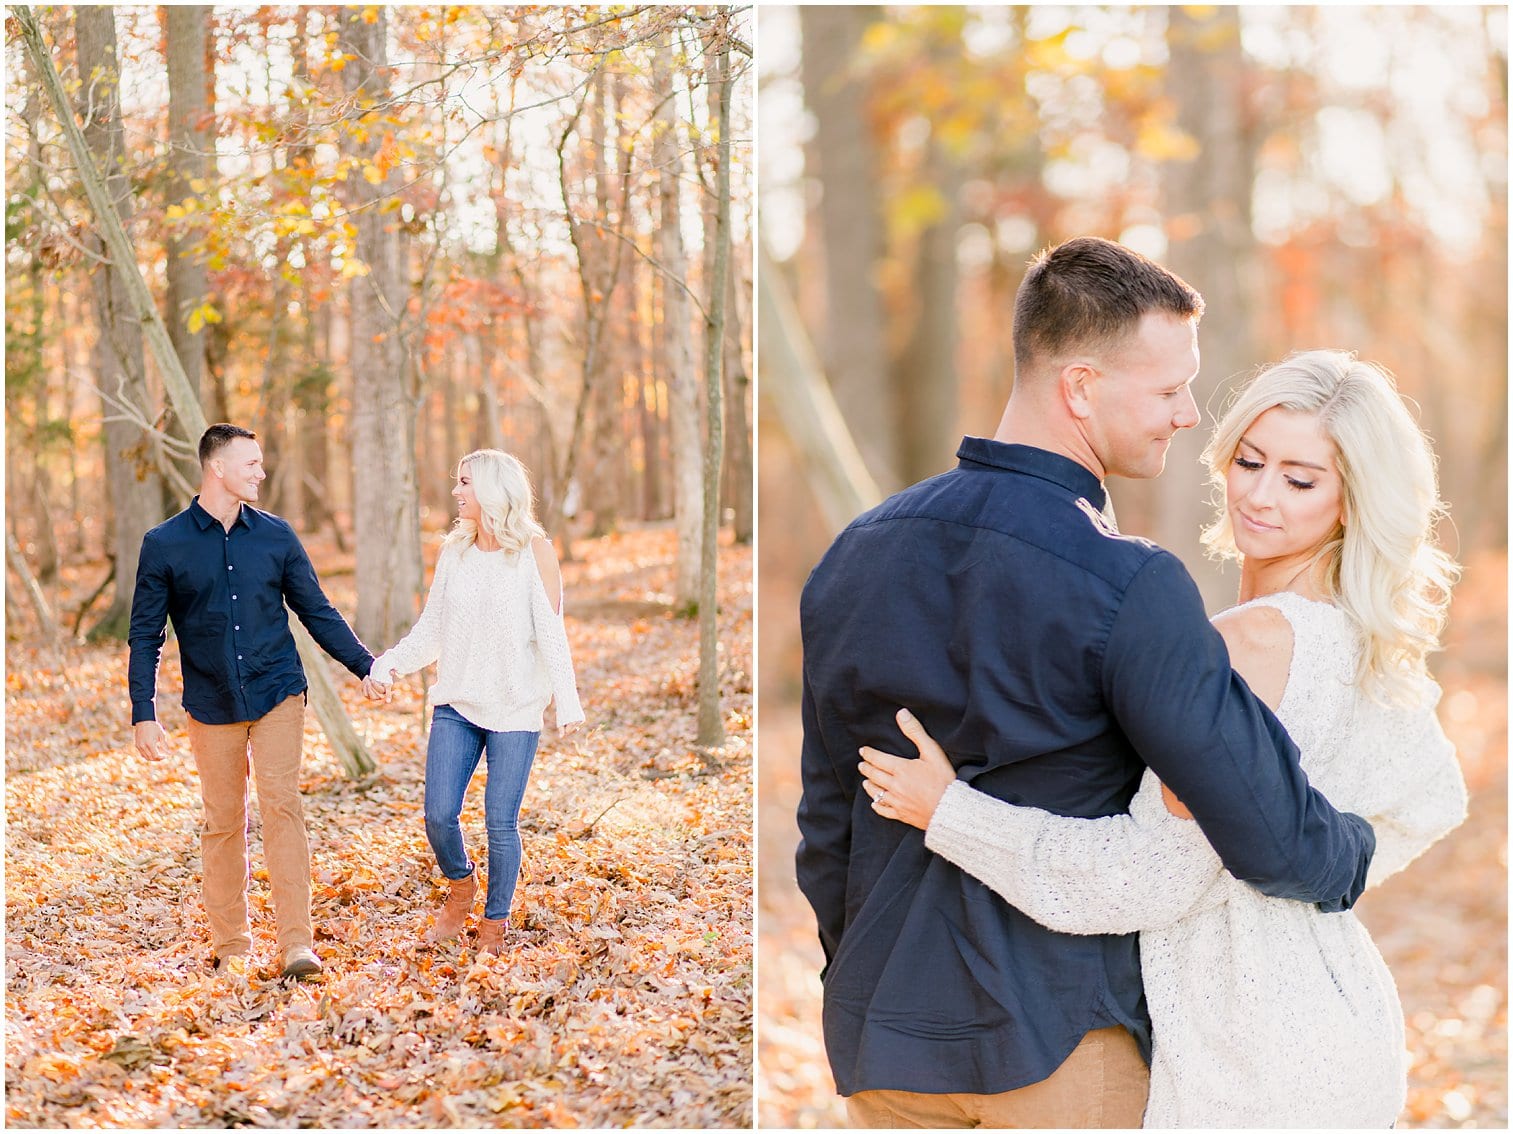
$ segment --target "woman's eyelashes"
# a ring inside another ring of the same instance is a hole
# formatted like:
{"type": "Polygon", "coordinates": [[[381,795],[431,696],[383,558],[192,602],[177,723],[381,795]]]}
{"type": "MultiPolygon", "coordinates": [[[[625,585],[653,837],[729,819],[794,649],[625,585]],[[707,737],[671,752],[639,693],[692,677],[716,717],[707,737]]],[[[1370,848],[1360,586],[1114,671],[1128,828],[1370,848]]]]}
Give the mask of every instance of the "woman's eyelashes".
{"type": "MultiPolygon", "coordinates": [[[[1251,460],[1237,454],[1234,459],[1235,464],[1244,469],[1251,471],[1257,471],[1264,468],[1264,462],[1251,460]]],[[[1300,491],[1312,489],[1316,486],[1316,482],[1300,480],[1291,476],[1284,476],[1284,479],[1289,486],[1300,491]]]]}

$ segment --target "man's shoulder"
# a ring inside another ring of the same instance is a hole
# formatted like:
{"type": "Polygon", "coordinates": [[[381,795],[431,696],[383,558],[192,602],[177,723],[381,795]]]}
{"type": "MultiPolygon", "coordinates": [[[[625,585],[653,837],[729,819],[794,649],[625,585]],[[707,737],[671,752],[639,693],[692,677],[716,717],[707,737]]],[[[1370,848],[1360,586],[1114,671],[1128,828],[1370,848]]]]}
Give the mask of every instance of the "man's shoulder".
{"type": "Polygon", "coordinates": [[[260,534],[292,539],[298,543],[298,537],[290,523],[276,514],[244,504],[243,507],[250,527],[260,534]]]}
{"type": "Polygon", "coordinates": [[[927,524],[947,524],[973,529],[989,540],[998,539],[1036,550],[1122,586],[1154,559],[1161,559],[1169,569],[1183,570],[1177,557],[1149,539],[1120,533],[1090,500],[1037,477],[996,474],[984,476],[967,469],[954,469],[907,487],[856,518],[836,541],[878,527],[891,527],[890,537],[906,536],[915,527],[923,538],[927,524]]]}
{"type": "Polygon", "coordinates": [[[144,544],[160,544],[198,531],[198,527],[193,518],[190,508],[186,507],[149,529],[144,535],[144,544]]]}

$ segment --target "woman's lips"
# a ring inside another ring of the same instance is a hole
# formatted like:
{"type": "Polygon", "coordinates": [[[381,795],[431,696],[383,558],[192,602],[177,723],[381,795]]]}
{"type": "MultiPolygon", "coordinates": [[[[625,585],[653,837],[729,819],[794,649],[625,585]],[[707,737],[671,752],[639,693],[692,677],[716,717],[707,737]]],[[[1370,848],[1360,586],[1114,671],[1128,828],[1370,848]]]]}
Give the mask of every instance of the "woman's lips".
{"type": "Polygon", "coordinates": [[[1237,513],[1245,525],[1252,530],[1259,532],[1270,532],[1279,530],[1279,526],[1263,523],[1242,512],[1237,513]]]}

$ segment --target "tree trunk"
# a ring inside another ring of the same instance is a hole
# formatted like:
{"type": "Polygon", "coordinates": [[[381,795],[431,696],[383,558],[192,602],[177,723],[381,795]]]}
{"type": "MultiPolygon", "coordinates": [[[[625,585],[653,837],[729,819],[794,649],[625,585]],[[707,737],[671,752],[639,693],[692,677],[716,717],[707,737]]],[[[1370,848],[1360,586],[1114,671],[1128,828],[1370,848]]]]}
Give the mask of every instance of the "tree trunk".
{"type": "Polygon", "coordinates": [[[754,461],[752,435],[751,377],[746,363],[741,328],[749,324],[749,300],[743,313],[740,297],[750,293],[750,287],[737,287],[738,272],[733,267],[727,274],[729,284],[726,295],[725,373],[727,460],[729,483],[726,494],[733,511],[733,536],[737,544],[750,545],[754,536],[754,461]]]}
{"type": "Polygon", "coordinates": [[[896,432],[887,393],[888,374],[887,333],[881,296],[875,281],[885,242],[878,190],[879,168],[867,122],[867,92],[851,71],[865,29],[877,11],[866,6],[805,6],[799,8],[802,34],[802,76],[806,102],[816,119],[816,133],[806,153],[806,165],[820,187],[819,224],[823,245],[825,309],[819,319],[820,364],[873,478],[890,491],[902,483],[896,432]]]}
{"type": "Polygon", "coordinates": [[[957,432],[959,382],[956,361],[957,343],[957,237],[961,222],[960,197],[962,175],[954,159],[933,141],[926,164],[941,202],[943,214],[920,233],[915,253],[913,323],[905,347],[893,370],[899,468],[904,481],[913,483],[952,468],[959,439],[957,432]]]}
{"type": "Polygon", "coordinates": [[[760,375],[769,406],[774,407],[802,464],[802,478],[813,493],[831,530],[836,532],[881,499],[881,491],[871,476],[815,356],[778,268],[762,248],[757,272],[760,375]]]}
{"type": "MultiPolygon", "coordinates": [[[[752,440],[749,408],[750,376],[746,368],[741,333],[745,320],[738,283],[741,273],[734,258],[725,273],[725,292],[723,381],[725,444],[725,464],[722,474],[722,500],[732,508],[735,542],[749,545],[753,536],[754,521],[752,440]]],[[[716,248],[710,235],[719,229],[718,212],[729,204],[706,185],[705,204],[705,277],[706,305],[713,304],[708,291],[715,276],[714,263],[716,248]]],[[[723,84],[709,83],[705,85],[711,125],[718,121],[723,84]]],[[[723,139],[716,139],[705,160],[718,176],[722,155],[729,157],[723,139]]]]}
{"type": "MultiPolygon", "coordinates": [[[[330,500],[314,486],[329,483],[328,456],[329,433],[325,425],[331,398],[332,373],[320,330],[321,321],[329,322],[332,304],[316,304],[310,272],[300,274],[301,346],[303,361],[294,390],[294,422],[289,434],[291,447],[299,449],[299,513],[315,528],[328,519],[338,544],[342,547],[342,534],[330,500]]],[[[309,104],[300,98],[292,98],[287,111],[292,124],[293,141],[287,151],[291,168],[308,168],[314,160],[314,146],[309,143],[309,104]]],[[[310,8],[299,12],[290,49],[296,90],[310,83],[308,55],[310,36],[308,22],[318,16],[318,9],[310,8]]],[[[310,240],[303,236],[296,236],[304,260],[308,265],[315,259],[310,240]]]]}
{"type": "Polygon", "coordinates": [[[654,64],[654,95],[660,99],[652,162],[659,171],[658,257],[663,273],[663,320],[664,372],[669,393],[674,507],[677,553],[674,601],[679,610],[692,610],[699,601],[703,511],[701,454],[704,448],[699,421],[699,380],[696,376],[690,325],[690,306],[686,288],[688,265],[682,234],[681,184],[683,169],[674,95],[673,44],[658,46],[654,64]]]}
{"type": "Polygon", "coordinates": [[[46,470],[47,466],[42,454],[38,453],[32,483],[32,501],[37,550],[37,575],[42,582],[50,584],[57,580],[59,571],[59,555],[55,536],[50,489],[50,478],[46,470]]]}
{"type": "MultiPolygon", "coordinates": [[[[611,228],[607,217],[586,224],[575,212],[567,154],[568,140],[576,134],[589,101],[587,95],[559,136],[557,147],[559,182],[568,227],[577,262],[583,311],[584,341],[580,382],[571,425],[565,444],[562,468],[555,478],[558,492],[548,513],[547,531],[555,530],[567,512],[569,499],[575,496],[578,458],[584,442],[585,426],[590,399],[603,368],[605,326],[613,295],[621,276],[625,242],[597,232],[597,227],[611,228]]],[[[621,229],[627,222],[633,138],[620,148],[618,173],[620,193],[614,228],[621,229]]],[[[565,526],[560,532],[564,559],[571,559],[571,545],[565,526]]],[[[602,161],[602,154],[591,155],[592,161],[602,161]]]]}
{"type": "Polygon", "coordinates": [[[21,582],[31,604],[43,637],[55,652],[61,643],[62,632],[47,602],[41,587],[26,561],[14,536],[8,529],[5,534],[7,563],[21,582]]]}
{"type": "Polygon", "coordinates": [[[636,506],[638,518],[646,522],[655,518],[656,480],[659,474],[657,461],[655,424],[651,410],[652,389],[649,382],[649,355],[646,337],[648,319],[642,318],[647,285],[655,272],[636,272],[632,280],[633,286],[629,288],[631,317],[629,321],[629,371],[634,386],[633,415],[627,448],[632,440],[639,445],[641,459],[636,506]]]}
{"type": "MultiPolygon", "coordinates": [[[[128,630],[138,557],[144,533],[163,518],[163,483],[141,428],[127,420],[109,420],[127,415],[149,420],[141,323],[127,290],[126,276],[137,273],[135,257],[122,232],[121,247],[111,247],[96,233],[88,238],[90,250],[113,261],[111,265],[96,265],[90,273],[97,334],[93,355],[97,383],[104,395],[104,428],[107,486],[113,519],[113,553],[116,564],[116,582],[111,604],[88,636],[124,639],[128,630]]],[[[79,109],[90,170],[104,170],[96,208],[111,210],[125,226],[132,215],[132,188],[123,168],[126,157],[119,102],[119,78],[114,8],[83,6],[74,9],[79,73],[85,77],[79,109]]]]}
{"type": "MultiPolygon", "coordinates": [[[[24,385],[31,388],[34,407],[32,425],[25,447],[31,465],[31,528],[35,533],[37,552],[37,574],[42,583],[53,583],[58,576],[59,559],[51,500],[51,460],[56,443],[51,402],[52,370],[44,362],[48,322],[48,274],[35,247],[27,251],[26,272],[29,325],[24,332],[17,328],[14,342],[10,326],[6,327],[7,379],[9,402],[20,402],[24,385]]],[[[29,92],[18,113],[27,130],[27,183],[15,192],[37,201],[46,190],[46,176],[38,124],[42,109],[42,98],[29,92]]],[[[6,449],[7,485],[21,484],[14,458],[22,456],[15,431],[6,449]]],[[[59,423],[67,427],[68,415],[66,391],[59,423]]]]}
{"type": "MultiPolygon", "coordinates": [[[[407,392],[408,362],[404,327],[408,290],[399,232],[378,206],[392,188],[389,172],[372,164],[390,127],[375,123],[364,142],[345,134],[352,153],[366,164],[346,181],[356,219],[358,256],[368,271],[350,281],[351,328],[350,361],[354,377],[352,424],[353,496],[358,601],[355,631],[366,642],[392,644],[414,621],[422,586],[415,449],[416,412],[407,392]]],[[[349,61],[341,73],[346,92],[355,98],[354,117],[389,98],[386,9],[378,7],[376,21],[368,24],[357,9],[340,10],[339,44],[349,61]]]]}
{"type": "MultiPolygon", "coordinates": [[[[169,5],[164,7],[169,104],[168,109],[169,154],[165,200],[170,207],[204,194],[214,173],[211,160],[214,144],[209,105],[213,84],[206,72],[211,8],[203,5],[169,5]]],[[[167,326],[187,379],[214,420],[226,420],[227,407],[217,402],[219,385],[211,381],[205,361],[206,329],[191,333],[187,325],[191,313],[209,300],[207,271],[191,250],[195,240],[179,226],[167,226],[167,326]]]]}
{"type": "Polygon", "coordinates": [[[706,314],[705,351],[706,439],[703,451],[703,507],[699,609],[700,636],[699,697],[697,743],[708,748],[724,743],[725,733],[720,697],[718,651],[718,537],[721,506],[720,477],[724,455],[723,384],[722,366],[724,357],[727,284],[730,268],[730,81],[728,26],[715,30],[715,69],[713,79],[718,88],[716,124],[718,135],[715,228],[704,236],[714,247],[713,273],[708,288],[712,300],[706,314]]]}
{"type": "MultiPolygon", "coordinates": [[[[618,366],[605,365],[616,356],[612,339],[620,319],[612,317],[605,322],[605,349],[601,353],[601,364],[592,381],[590,458],[585,478],[585,500],[594,518],[589,535],[600,536],[614,529],[621,506],[623,475],[620,463],[624,446],[620,418],[622,399],[621,375],[618,366]]],[[[623,150],[609,140],[608,127],[622,108],[623,76],[616,74],[611,85],[601,78],[594,84],[597,94],[589,120],[589,144],[597,172],[594,178],[595,214],[599,224],[609,225],[611,206],[611,176],[608,171],[607,154],[623,150]]],[[[607,315],[618,311],[619,295],[601,301],[607,315]]],[[[604,237],[596,235],[596,243],[602,256],[604,237]]]]}

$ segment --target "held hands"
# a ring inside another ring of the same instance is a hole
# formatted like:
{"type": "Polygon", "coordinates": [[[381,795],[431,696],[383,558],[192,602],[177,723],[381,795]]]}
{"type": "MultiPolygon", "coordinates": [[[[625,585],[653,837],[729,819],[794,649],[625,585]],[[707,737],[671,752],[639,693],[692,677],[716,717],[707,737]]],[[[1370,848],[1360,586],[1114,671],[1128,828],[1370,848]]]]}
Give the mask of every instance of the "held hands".
{"type": "Polygon", "coordinates": [[[920,754],[919,759],[908,759],[865,746],[859,750],[864,761],[858,767],[865,779],[864,787],[872,798],[874,811],[886,818],[899,820],[922,830],[926,829],[941,798],[956,776],[955,769],[941,747],[931,738],[922,725],[907,709],[897,712],[896,720],[907,738],[913,742],[920,754]]]}
{"type": "Polygon", "coordinates": [[[160,761],[163,757],[162,746],[166,738],[164,730],[156,720],[145,720],[134,724],[134,741],[136,749],[143,758],[152,762],[160,761]]]}
{"type": "Polygon", "coordinates": [[[572,722],[565,725],[559,726],[558,733],[560,737],[566,737],[571,735],[578,731],[582,722],[572,722]]]}
{"type": "Polygon", "coordinates": [[[363,679],[362,684],[363,693],[366,698],[372,700],[380,700],[387,704],[391,699],[394,680],[394,671],[390,670],[388,683],[378,681],[372,673],[363,679]]]}

